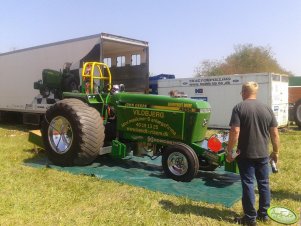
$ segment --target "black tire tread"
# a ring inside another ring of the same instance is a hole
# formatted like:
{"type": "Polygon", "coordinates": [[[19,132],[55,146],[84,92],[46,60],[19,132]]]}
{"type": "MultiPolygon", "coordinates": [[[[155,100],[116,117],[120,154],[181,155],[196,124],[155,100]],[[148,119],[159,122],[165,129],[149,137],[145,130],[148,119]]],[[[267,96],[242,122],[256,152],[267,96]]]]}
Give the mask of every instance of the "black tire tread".
{"type": "Polygon", "coordinates": [[[71,98],[67,98],[69,99],[64,99],[51,106],[46,113],[46,122],[42,126],[42,130],[44,145],[46,142],[46,151],[50,160],[54,163],[58,165],[64,166],[77,165],[86,165],[91,163],[98,155],[100,149],[103,145],[104,141],[104,127],[102,118],[97,110],[89,106],[80,100],[71,98]],[[63,114],[67,119],[70,123],[73,130],[74,136],[74,144],[72,144],[70,150],[66,154],[60,155],[56,154],[51,148],[48,142],[48,129],[50,121],[56,116],[63,114]]]}
{"type": "Polygon", "coordinates": [[[188,182],[189,182],[197,175],[199,167],[199,163],[197,155],[191,147],[183,143],[177,143],[167,147],[163,152],[162,157],[162,166],[164,171],[167,176],[177,181],[188,182]],[[167,165],[167,161],[168,157],[175,150],[177,150],[186,156],[187,159],[189,164],[189,168],[186,174],[180,176],[172,174],[169,170],[167,165]]]}

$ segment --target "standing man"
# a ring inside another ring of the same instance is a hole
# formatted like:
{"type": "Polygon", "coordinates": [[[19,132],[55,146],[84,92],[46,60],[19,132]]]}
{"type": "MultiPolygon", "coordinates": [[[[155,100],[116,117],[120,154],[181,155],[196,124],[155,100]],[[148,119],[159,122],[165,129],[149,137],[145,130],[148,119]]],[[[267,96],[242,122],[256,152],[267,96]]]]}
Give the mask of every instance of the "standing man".
{"type": "MultiPolygon", "coordinates": [[[[244,213],[243,217],[235,219],[235,222],[244,225],[256,225],[256,219],[264,221],[268,221],[267,210],[270,206],[269,170],[269,157],[277,163],[279,150],[279,137],[276,119],[271,108],[256,100],[258,85],[256,82],[248,82],[243,84],[241,93],[243,101],[235,106],[233,109],[230,124],[230,131],[229,140],[227,148],[227,152],[230,154],[238,141],[237,149],[241,152],[237,158],[237,162],[239,168],[242,186],[242,204],[244,213]],[[259,207],[256,212],[255,204],[254,177],[256,178],[259,194],[259,207]],[[270,156],[268,146],[270,138],[273,146],[273,151],[270,156]]],[[[227,162],[231,162],[235,159],[228,153],[227,158],[227,162]]]]}

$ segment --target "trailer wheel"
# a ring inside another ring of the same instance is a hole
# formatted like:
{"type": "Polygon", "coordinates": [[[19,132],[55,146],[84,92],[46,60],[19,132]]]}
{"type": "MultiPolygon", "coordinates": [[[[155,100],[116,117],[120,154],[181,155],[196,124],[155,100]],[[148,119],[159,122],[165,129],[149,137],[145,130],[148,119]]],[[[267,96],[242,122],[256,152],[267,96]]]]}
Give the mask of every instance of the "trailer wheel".
{"type": "Polygon", "coordinates": [[[218,166],[219,165],[210,164],[207,159],[203,158],[204,157],[199,156],[199,169],[203,171],[214,171],[218,166]]]}
{"type": "Polygon", "coordinates": [[[51,106],[46,112],[45,119],[42,124],[42,136],[47,155],[51,162],[57,165],[63,166],[80,165],[86,165],[90,163],[98,156],[100,148],[103,146],[104,138],[104,130],[103,121],[98,111],[79,100],[73,99],[64,99],[51,106]]]}
{"type": "Polygon", "coordinates": [[[169,146],[163,151],[162,156],[162,163],[163,169],[167,177],[171,178],[177,181],[189,182],[190,181],[195,177],[198,171],[199,167],[199,163],[198,158],[196,154],[192,148],[185,144],[180,143],[173,145],[169,146]]]}
{"type": "Polygon", "coordinates": [[[301,128],[301,99],[297,101],[294,108],[294,119],[299,128],[301,128]]]}

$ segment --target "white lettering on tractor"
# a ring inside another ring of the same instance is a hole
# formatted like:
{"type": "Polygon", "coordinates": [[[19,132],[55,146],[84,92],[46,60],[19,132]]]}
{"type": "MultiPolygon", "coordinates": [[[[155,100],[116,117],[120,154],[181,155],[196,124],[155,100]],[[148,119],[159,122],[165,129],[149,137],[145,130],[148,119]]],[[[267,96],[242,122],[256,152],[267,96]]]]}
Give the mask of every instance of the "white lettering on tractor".
{"type": "Polygon", "coordinates": [[[154,118],[164,118],[164,112],[152,111],[147,110],[143,110],[137,109],[138,110],[133,110],[134,115],[138,116],[142,116],[154,118]]]}

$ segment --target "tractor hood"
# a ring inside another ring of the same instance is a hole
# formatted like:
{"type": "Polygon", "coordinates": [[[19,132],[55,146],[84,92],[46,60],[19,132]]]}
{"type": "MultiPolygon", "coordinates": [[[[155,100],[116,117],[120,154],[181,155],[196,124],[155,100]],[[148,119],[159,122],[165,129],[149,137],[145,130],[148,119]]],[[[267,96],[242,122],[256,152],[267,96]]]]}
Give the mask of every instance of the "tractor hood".
{"type": "Polygon", "coordinates": [[[205,136],[208,122],[210,117],[211,109],[209,103],[204,101],[185,98],[177,98],[166,96],[139,94],[135,94],[122,92],[112,95],[111,99],[115,104],[118,117],[117,118],[117,127],[124,139],[133,139],[133,136],[148,136],[148,138],[156,137],[164,142],[171,140],[187,143],[199,142],[203,140],[205,136]]]}
{"type": "Polygon", "coordinates": [[[205,101],[186,98],[177,98],[166,96],[146,94],[137,94],[122,92],[120,93],[115,93],[113,99],[117,100],[118,105],[124,105],[130,107],[153,108],[165,110],[170,110],[190,112],[204,112],[209,113],[211,112],[211,108],[209,103],[205,101]]]}

